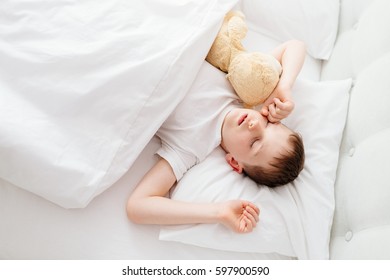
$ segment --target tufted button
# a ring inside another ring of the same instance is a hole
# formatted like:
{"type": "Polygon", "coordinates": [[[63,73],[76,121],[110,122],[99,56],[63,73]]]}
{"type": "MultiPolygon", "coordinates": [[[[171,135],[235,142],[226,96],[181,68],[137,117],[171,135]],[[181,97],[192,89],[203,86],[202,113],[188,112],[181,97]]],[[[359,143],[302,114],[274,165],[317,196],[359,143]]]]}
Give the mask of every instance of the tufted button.
{"type": "Polygon", "coordinates": [[[355,148],[353,147],[351,148],[350,148],[348,153],[351,158],[353,156],[355,152],[355,148]]]}
{"type": "Polygon", "coordinates": [[[353,235],[353,232],[351,231],[347,231],[349,232],[346,232],[345,236],[345,240],[348,242],[352,239],[353,235]]]}

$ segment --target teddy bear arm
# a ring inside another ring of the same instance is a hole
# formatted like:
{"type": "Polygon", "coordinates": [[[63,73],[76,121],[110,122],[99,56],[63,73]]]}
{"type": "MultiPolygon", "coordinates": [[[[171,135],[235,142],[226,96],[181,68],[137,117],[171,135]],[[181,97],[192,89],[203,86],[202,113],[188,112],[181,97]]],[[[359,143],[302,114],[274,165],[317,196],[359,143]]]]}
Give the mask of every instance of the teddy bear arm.
{"type": "Polygon", "coordinates": [[[226,73],[227,73],[230,62],[231,54],[231,50],[229,46],[230,45],[226,43],[227,38],[225,41],[221,38],[217,38],[214,42],[206,58],[206,62],[207,61],[215,67],[226,73]]]}

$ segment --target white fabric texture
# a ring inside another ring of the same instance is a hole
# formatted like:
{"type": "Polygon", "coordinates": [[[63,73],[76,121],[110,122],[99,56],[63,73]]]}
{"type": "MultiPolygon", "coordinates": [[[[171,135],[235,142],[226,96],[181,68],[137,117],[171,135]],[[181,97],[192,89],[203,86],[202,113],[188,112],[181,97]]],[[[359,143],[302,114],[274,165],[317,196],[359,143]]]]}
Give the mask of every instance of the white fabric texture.
{"type": "Polygon", "coordinates": [[[177,182],[181,179],[184,173],[193,166],[203,160],[221,143],[221,128],[226,114],[232,109],[240,106],[237,95],[231,89],[231,85],[225,77],[224,73],[220,71],[216,71],[212,65],[204,61],[196,78],[198,82],[193,84],[191,88],[182,101],[162,125],[156,134],[161,139],[162,147],[157,153],[162,157],[169,162],[174,172],[177,182]],[[215,79],[211,78],[215,75],[215,79]]]}
{"type": "Polygon", "coordinates": [[[305,42],[309,54],[318,59],[328,59],[332,51],[337,34],[338,26],[339,4],[339,0],[292,0],[288,1],[282,0],[243,0],[241,3],[241,8],[251,29],[255,31],[266,35],[279,41],[285,41],[291,39],[298,39],[305,42]]]}
{"type": "Polygon", "coordinates": [[[196,75],[203,59],[206,55],[219,28],[221,20],[236,2],[227,0],[177,1],[147,0],[143,1],[59,0],[43,6],[41,2],[33,2],[28,5],[22,0],[3,0],[0,9],[0,120],[0,177],[16,185],[66,208],[84,207],[97,195],[109,187],[126,172],[163,122],[185,95],[196,75]]]}
{"type": "Polygon", "coordinates": [[[252,201],[259,206],[261,211],[259,223],[253,233],[242,235],[237,234],[221,225],[204,225],[166,226],[161,230],[160,238],[164,240],[176,241],[210,248],[243,252],[255,252],[266,253],[273,252],[302,259],[329,259],[329,240],[334,208],[334,185],[340,144],[347,114],[349,91],[351,84],[351,79],[337,81],[319,82],[304,80],[297,80],[293,92],[296,107],[292,114],[285,120],[285,124],[302,135],[304,140],[306,159],[304,169],[296,180],[288,185],[273,189],[258,186],[251,180],[232,171],[224,159],[224,154],[219,147],[204,161],[190,170],[178,184],[172,195],[172,199],[184,201],[220,201],[240,198],[252,201]]]}

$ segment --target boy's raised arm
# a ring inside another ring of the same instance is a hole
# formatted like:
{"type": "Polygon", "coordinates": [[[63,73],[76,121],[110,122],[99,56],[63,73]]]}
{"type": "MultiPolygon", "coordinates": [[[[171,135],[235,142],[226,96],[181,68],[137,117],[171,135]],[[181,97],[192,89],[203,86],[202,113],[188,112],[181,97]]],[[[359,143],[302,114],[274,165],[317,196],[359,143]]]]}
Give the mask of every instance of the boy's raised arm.
{"type": "Polygon", "coordinates": [[[129,219],[136,223],[149,224],[185,224],[208,223],[221,223],[235,231],[241,233],[250,232],[255,227],[258,220],[259,210],[255,205],[247,201],[235,200],[218,203],[191,203],[172,200],[166,196],[176,181],[175,175],[168,162],[161,158],[144,177],[140,182],[129,198],[127,205],[127,214],[129,219]]]}
{"type": "Polygon", "coordinates": [[[304,43],[298,40],[290,40],[276,47],[271,53],[282,65],[282,73],[279,81],[275,89],[268,99],[264,103],[261,112],[263,115],[268,117],[269,121],[276,122],[288,116],[292,111],[294,107],[293,99],[291,95],[291,91],[297,77],[303,66],[306,54],[306,48],[304,43]]]}
{"type": "Polygon", "coordinates": [[[294,85],[295,81],[303,66],[306,54],[306,49],[305,45],[302,41],[296,40],[289,40],[275,48],[271,53],[280,63],[282,66],[282,73],[280,79],[279,84],[285,88],[291,89],[294,85]]]}

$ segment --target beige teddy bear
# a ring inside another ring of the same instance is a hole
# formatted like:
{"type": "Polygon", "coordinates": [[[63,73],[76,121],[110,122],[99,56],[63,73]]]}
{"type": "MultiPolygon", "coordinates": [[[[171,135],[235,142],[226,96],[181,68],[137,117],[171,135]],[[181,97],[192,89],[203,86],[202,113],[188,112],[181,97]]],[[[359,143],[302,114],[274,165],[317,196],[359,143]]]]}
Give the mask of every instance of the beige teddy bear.
{"type": "Polygon", "coordinates": [[[244,15],[238,11],[231,11],[225,17],[221,28],[206,58],[208,62],[222,71],[227,73],[227,77],[237,94],[247,107],[252,107],[263,103],[272,92],[278,83],[282,68],[279,62],[273,56],[258,52],[247,52],[242,45],[241,41],[246,35],[247,31],[247,27],[244,20],[244,15]]]}

